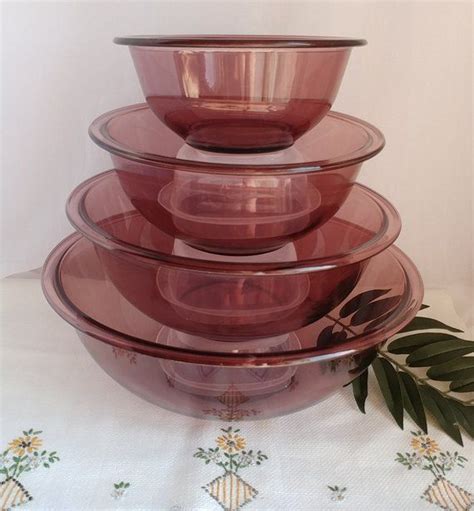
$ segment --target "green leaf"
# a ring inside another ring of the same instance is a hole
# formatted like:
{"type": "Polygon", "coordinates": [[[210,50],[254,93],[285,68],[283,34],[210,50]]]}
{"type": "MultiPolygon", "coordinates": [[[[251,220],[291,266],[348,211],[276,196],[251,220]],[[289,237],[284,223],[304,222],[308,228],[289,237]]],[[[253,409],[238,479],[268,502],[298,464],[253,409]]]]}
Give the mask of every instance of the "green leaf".
{"type": "Polygon", "coordinates": [[[451,406],[455,416],[458,424],[474,439],[474,406],[464,405],[454,400],[450,400],[451,406]]]}
{"type": "Polygon", "coordinates": [[[371,365],[377,354],[370,352],[368,353],[362,353],[359,355],[354,356],[354,361],[357,365],[353,368],[349,370],[349,374],[360,374],[371,365]]]}
{"type": "Polygon", "coordinates": [[[390,353],[399,354],[409,354],[418,349],[424,346],[436,343],[455,339],[462,341],[464,340],[456,337],[451,334],[426,332],[428,333],[421,333],[404,336],[393,341],[388,345],[387,349],[390,353]]]}
{"type": "Polygon", "coordinates": [[[353,326],[358,326],[386,315],[389,311],[393,309],[400,301],[400,296],[395,296],[374,301],[358,310],[351,319],[350,324],[353,326]]]}
{"type": "Polygon", "coordinates": [[[364,328],[363,333],[368,332],[382,324],[386,322],[389,318],[393,317],[393,310],[389,310],[389,311],[381,316],[365,325],[364,328]]]}
{"type": "Polygon", "coordinates": [[[433,380],[444,381],[464,380],[474,378],[474,357],[463,357],[429,368],[426,375],[433,380]]]}
{"type": "Polygon", "coordinates": [[[406,326],[400,332],[408,332],[417,330],[434,329],[444,329],[453,332],[462,332],[462,330],[449,326],[439,321],[434,319],[417,316],[406,326]]]}
{"type": "Polygon", "coordinates": [[[356,379],[352,381],[353,394],[358,407],[362,413],[365,413],[365,404],[368,393],[368,370],[366,370],[356,378],[356,379]]]}
{"type": "Polygon", "coordinates": [[[470,378],[470,379],[463,380],[459,380],[451,382],[449,387],[451,391],[460,393],[469,392],[474,392],[474,378],[470,378]]]}
{"type": "Polygon", "coordinates": [[[385,359],[379,357],[375,359],[372,365],[380,388],[388,408],[400,428],[403,429],[403,403],[399,378],[396,371],[391,364],[385,359]]]}
{"type": "Polygon", "coordinates": [[[342,319],[352,314],[361,308],[364,307],[377,298],[386,294],[389,290],[380,290],[372,290],[361,293],[350,300],[342,307],[339,314],[342,319]]]}
{"type": "Polygon", "coordinates": [[[474,352],[474,342],[457,339],[451,339],[426,345],[416,350],[409,355],[406,361],[409,366],[416,367],[427,367],[445,363],[468,354],[474,352]]]}
{"type": "Polygon", "coordinates": [[[346,341],[347,337],[347,333],[343,330],[338,332],[333,332],[334,325],[330,325],[324,328],[320,333],[317,340],[317,344],[316,344],[318,348],[322,348],[330,346],[334,344],[346,341]]]}
{"type": "Polygon", "coordinates": [[[457,425],[457,421],[452,408],[451,407],[449,399],[442,396],[433,388],[427,385],[422,385],[420,388],[420,394],[426,407],[436,420],[442,429],[454,440],[459,444],[463,445],[461,434],[457,425]]]}
{"type": "Polygon", "coordinates": [[[413,378],[408,374],[404,372],[399,372],[398,374],[401,385],[402,395],[404,408],[416,424],[426,433],[427,429],[426,416],[424,410],[424,406],[419,391],[418,386],[413,378]]]}

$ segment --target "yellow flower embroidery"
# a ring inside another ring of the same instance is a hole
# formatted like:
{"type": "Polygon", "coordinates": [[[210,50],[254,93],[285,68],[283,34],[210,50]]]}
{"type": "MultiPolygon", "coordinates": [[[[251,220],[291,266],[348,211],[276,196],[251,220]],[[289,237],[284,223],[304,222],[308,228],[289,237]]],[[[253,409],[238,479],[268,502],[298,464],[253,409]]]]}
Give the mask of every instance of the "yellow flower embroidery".
{"type": "Polygon", "coordinates": [[[432,439],[428,436],[415,436],[411,441],[411,447],[421,455],[426,455],[430,456],[435,453],[439,451],[439,447],[436,441],[432,439]]]}
{"type": "Polygon", "coordinates": [[[235,433],[230,432],[223,435],[219,436],[216,440],[217,445],[222,449],[230,454],[233,454],[245,448],[246,443],[244,438],[235,433]]]}
{"type": "Polygon", "coordinates": [[[39,449],[42,445],[42,441],[39,437],[26,435],[26,436],[19,437],[13,440],[9,443],[9,448],[12,452],[18,456],[23,456],[26,452],[31,454],[39,449]]]}

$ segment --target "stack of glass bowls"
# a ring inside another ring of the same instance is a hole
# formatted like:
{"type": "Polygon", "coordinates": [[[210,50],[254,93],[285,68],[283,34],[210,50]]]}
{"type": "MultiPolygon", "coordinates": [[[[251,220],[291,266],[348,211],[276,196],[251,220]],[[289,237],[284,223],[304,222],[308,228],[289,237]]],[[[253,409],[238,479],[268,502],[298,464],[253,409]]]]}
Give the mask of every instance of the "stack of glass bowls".
{"type": "Polygon", "coordinates": [[[115,42],[129,46],[147,102],[106,113],[91,123],[91,139],[111,154],[114,169],[89,179],[74,190],[67,204],[67,214],[77,233],[59,243],[47,260],[43,274],[43,288],[52,307],[75,328],[88,351],[104,370],[132,392],[162,407],[198,417],[231,420],[272,417],[302,409],[323,399],[358,376],[374,358],[377,346],[408,323],[420,309],[423,285],[414,264],[393,244],[402,226],[397,212],[382,196],[355,182],[362,163],[383,149],[383,135],[366,121],[330,111],[352,47],[366,44],[363,40],[309,37],[231,36],[136,37],[116,38],[115,42]]]}

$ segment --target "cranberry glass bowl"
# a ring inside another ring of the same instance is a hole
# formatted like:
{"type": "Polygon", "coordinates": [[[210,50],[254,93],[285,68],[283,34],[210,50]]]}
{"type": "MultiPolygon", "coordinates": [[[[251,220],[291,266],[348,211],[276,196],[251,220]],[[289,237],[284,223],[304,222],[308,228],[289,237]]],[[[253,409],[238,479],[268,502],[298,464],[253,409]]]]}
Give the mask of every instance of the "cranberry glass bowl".
{"type": "Polygon", "coordinates": [[[73,192],[67,204],[67,213],[75,228],[94,243],[107,275],[123,296],[148,316],[168,326],[190,334],[228,341],[239,341],[283,334],[302,327],[318,319],[341,302],[354,288],[369,258],[390,246],[400,232],[400,219],[395,209],[379,195],[360,185],[356,185],[347,201],[337,214],[321,228],[272,253],[249,256],[225,256],[205,253],[190,247],[149,222],[133,205],[122,190],[116,172],[110,171],[86,181],[73,192]]]}
{"type": "Polygon", "coordinates": [[[395,333],[412,319],[420,307],[423,289],[419,275],[411,261],[393,246],[370,260],[368,268],[345,301],[325,316],[305,328],[282,336],[266,339],[263,346],[259,339],[237,344],[200,339],[174,330],[145,315],[127,300],[110,281],[92,244],[77,234],[63,241],[51,254],[45,264],[42,278],[44,292],[50,304],[60,316],[75,327],[84,345],[95,360],[111,377],[135,394],[162,407],[196,417],[230,420],[267,418],[303,409],[330,395],[357,376],[372,359],[377,345],[395,333]]]}
{"type": "Polygon", "coordinates": [[[146,100],[157,117],[193,147],[214,151],[235,152],[258,152],[280,149],[291,146],[295,140],[318,123],[330,109],[339,88],[352,47],[367,44],[364,40],[310,37],[249,36],[133,36],[115,38],[117,44],[128,45],[146,100]]]}
{"type": "Polygon", "coordinates": [[[254,155],[224,155],[197,150],[188,146],[174,133],[161,124],[146,105],[134,105],[107,113],[95,120],[90,127],[90,135],[98,145],[110,152],[124,191],[138,210],[153,224],[194,246],[206,251],[224,254],[253,254],[274,250],[310,230],[323,224],[336,213],[347,197],[363,162],[378,153],[384,146],[384,136],[374,127],[360,120],[341,114],[331,113],[315,128],[298,140],[293,147],[283,151],[254,155]]]}

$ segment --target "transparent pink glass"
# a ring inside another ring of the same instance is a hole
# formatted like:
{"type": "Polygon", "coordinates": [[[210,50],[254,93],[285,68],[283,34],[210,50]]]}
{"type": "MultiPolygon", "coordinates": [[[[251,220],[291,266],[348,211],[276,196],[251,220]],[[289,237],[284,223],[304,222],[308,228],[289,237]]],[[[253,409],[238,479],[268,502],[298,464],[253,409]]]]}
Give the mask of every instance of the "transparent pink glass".
{"type": "Polygon", "coordinates": [[[367,44],[364,40],[336,38],[260,36],[174,36],[154,37],[133,36],[115,39],[115,43],[128,45],[146,100],[157,117],[193,147],[214,151],[235,152],[256,152],[281,149],[291,146],[299,137],[318,123],[330,109],[340,85],[352,47],[367,44]]]}
{"type": "Polygon", "coordinates": [[[290,148],[283,151],[253,155],[236,155],[211,153],[194,149],[183,143],[179,137],[160,123],[146,105],[135,105],[104,114],[91,124],[90,133],[95,142],[111,153],[123,189],[134,205],[152,224],[195,247],[209,252],[240,255],[261,253],[276,249],[323,224],[336,213],[346,199],[364,161],[378,153],[384,145],[383,135],[374,127],[350,116],[331,113],[314,129],[302,137],[290,148]]]}
{"type": "Polygon", "coordinates": [[[43,273],[43,289],[50,304],[62,317],[76,328],[82,341],[97,363],[115,380],[138,396],[167,409],[201,418],[224,420],[240,420],[266,418],[293,412],[315,404],[351,381],[371,362],[378,344],[395,333],[412,319],[421,305],[423,286],[416,268],[404,254],[393,246],[371,259],[357,284],[343,302],[318,320],[297,331],[264,339],[253,339],[239,343],[219,342],[179,332],[142,313],[111,284],[92,243],[77,234],[66,239],[52,252],[45,265],[43,273]]]}
{"type": "Polygon", "coordinates": [[[190,247],[149,222],[134,206],[122,189],[115,172],[108,172],[84,182],[72,193],[67,206],[68,216],[77,230],[94,242],[97,253],[110,280],[130,302],[148,316],[181,331],[214,339],[236,341],[280,335],[302,327],[321,317],[341,302],[352,290],[357,283],[368,259],[391,245],[400,232],[400,219],[393,207],[376,193],[357,184],[341,210],[321,228],[280,249],[267,254],[234,257],[208,254],[190,247]]]}

